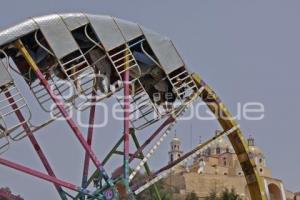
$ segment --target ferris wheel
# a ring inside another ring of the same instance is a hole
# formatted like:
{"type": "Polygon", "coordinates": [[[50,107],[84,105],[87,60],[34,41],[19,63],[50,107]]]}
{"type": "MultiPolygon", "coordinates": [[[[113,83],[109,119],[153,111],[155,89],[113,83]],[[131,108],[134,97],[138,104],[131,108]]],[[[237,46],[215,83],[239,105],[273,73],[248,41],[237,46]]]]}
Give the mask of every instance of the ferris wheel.
{"type": "Polygon", "coordinates": [[[33,18],[0,32],[0,149],[2,154],[9,150],[10,144],[29,139],[32,145],[45,168],[46,173],[42,172],[0,157],[0,164],[16,170],[47,181],[54,185],[61,199],[97,199],[101,200],[120,199],[135,199],[136,195],[149,188],[153,191],[157,200],[161,199],[157,182],[168,175],[173,168],[197,156],[206,147],[219,138],[227,136],[237,155],[245,176],[252,199],[259,200],[266,200],[264,188],[239,126],[233,119],[224,104],[212,89],[195,73],[190,73],[171,40],[135,23],[108,16],[86,14],[80,13],[71,14],[56,14],[33,18]],[[151,171],[148,162],[156,152],[180,118],[196,100],[205,102],[214,115],[224,130],[190,151],[157,171],[151,171]],[[57,177],[34,133],[47,128],[49,124],[56,123],[59,119],[64,119],[82,146],[85,153],[84,167],[82,175],[82,183],[71,183],[57,177]],[[124,124],[122,136],[112,147],[104,159],[100,160],[94,151],[92,143],[97,103],[109,98],[116,98],[123,110],[123,118],[124,124]],[[71,116],[70,111],[75,111],[79,113],[89,112],[89,126],[86,139],[78,122],[71,116]],[[107,172],[106,165],[113,155],[123,155],[122,161],[110,176],[107,172]],[[140,140],[135,130],[143,131],[154,125],[159,127],[145,140],[140,140]],[[25,95],[19,82],[20,77],[32,93],[25,95]],[[43,119],[32,111],[34,105],[47,117],[43,119]],[[144,168],[148,175],[137,181],[136,176],[144,168]],[[97,170],[93,172],[89,171],[90,161],[94,164],[97,170]],[[129,146],[134,146],[137,150],[133,153],[129,152],[129,146]],[[32,97],[35,101],[28,101],[28,96],[32,97]],[[136,166],[133,161],[139,161],[136,166]],[[117,150],[122,147],[122,151],[117,150]]]}

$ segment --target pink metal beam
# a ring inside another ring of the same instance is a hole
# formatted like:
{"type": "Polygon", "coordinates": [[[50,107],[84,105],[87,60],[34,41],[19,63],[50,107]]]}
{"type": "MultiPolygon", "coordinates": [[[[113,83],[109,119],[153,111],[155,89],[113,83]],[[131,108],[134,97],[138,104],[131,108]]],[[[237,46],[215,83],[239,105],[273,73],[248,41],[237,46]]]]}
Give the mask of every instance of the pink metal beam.
{"type": "MultiPolygon", "coordinates": [[[[129,69],[127,69],[124,73],[123,79],[124,85],[124,167],[123,165],[124,171],[124,179],[128,181],[129,177],[129,130],[130,126],[129,117],[129,107],[130,109],[129,100],[129,77],[129,69]]],[[[126,58],[128,58],[128,55],[126,55],[126,58]]],[[[126,54],[128,53],[126,50],[126,54]]]]}
{"type": "Polygon", "coordinates": [[[26,48],[23,44],[21,40],[17,40],[16,44],[16,48],[17,47],[33,70],[36,75],[41,82],[41,83],[45,88],[52,99],[72,130],[75,135],[85,150],[89,155],[91,159],[97,168],[104,179],[108,184],[110,187],[114,186],[114,185],[112,181],[109,177],[100,161],[98,159],[94,152],[89,145],[82,134],[80,130],[77,126],[76,124],[66,111],[64,107],[64,104],[59,97],[55,95],[54,91],[51,88],[46,79],[39,68],[36,64],[32,57],[30,55],[26,48]]]}
{"type": "Polygon", "coordinates": [[[175,118],[172,116],[171,116],[166,120],[165,120],[163,124],[161,124],[159,128],[144,142],[130,158],[129,162],[132,162],[135,157],[138,157],[138,154],[143,151],[148,144],[163,130],[166,126],[175,121],[175,118]]]}
{"type": "MultiPolygon", "coordinates": [[[[48,174],[53,177],[56,177],[52,168],[38,142],[34,136],[30,128],[27,123],[23,123],[22,126],[24,129],[30,141],[38,155],[48,174]]],[[[16,110],[15,113],[17,117],[20,122],[25,122],[25,119],[23,115],[19,109],[12,96],[10,92],[8,91],[4,93],[7,98],[13,109],[16,110]]],[[[56,188],[62,198],[63,199],[67,199],[67,198],[63,192],[62,188],[58,185],[55,185],[56,188]]]]}
{"type": "MultiPolygon", "coordinates": [[[[90,114],[89,119],[89,124],[88,131],[87,142],[90,147],[92,143],[93,134],[94,130],[95,117],[96,107],[95,102],[96,104],[96,96],[95,98],[96,93],[93,91],[91,102],[90,114]]],[[[83,172],[82,187],[85,188],[87,187],[87,183],[89,168],[90,158],[88,152],[85,153],[84,165],[83,172]]]]}
{"type": "Polygon", "coordinates": [[[65,109],[63,105],[64,105],[62,101],[57,97],[51,89],[49,85],[47,80],[44,77],[40,70],[38,69],[35,73],[55,103],[72,130],[75,135],[81,144],[88,154],[95,165],[102,175],[105,180],[107,181],[110,186],[114,186],[108,175],[105,171],[101,163],[83,136],[80,130],[77,126],[76,124],[71,118],[65,109]]]}
{"type": "Polygon", "coordinates": [[[63,180],[48,175],[35,170],[8,160],[1,158],[0,159],[0,164],[24,173],[37,177],[44,180],[69,189],[74,191],[83,192],[89,194],[89,191],[75,185],[71,183],[69,183],[63,180]]]}

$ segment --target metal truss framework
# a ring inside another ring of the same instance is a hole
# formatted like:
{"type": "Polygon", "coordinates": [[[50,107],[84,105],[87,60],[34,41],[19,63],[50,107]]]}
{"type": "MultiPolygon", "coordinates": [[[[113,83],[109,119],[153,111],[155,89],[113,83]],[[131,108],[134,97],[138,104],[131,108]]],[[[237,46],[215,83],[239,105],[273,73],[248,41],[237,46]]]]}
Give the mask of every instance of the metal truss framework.
{"type": "MultiPolygon", "coordinates": [[[[162,199],[159,193],[159,189],[155,183],[168,174],[172,168],[191,158],[200,152],[204,147],[220,137],[226,135],[231,143],[237,155],[245,176],[252,199],[259,200],[266,200],[266,196],[263,185],[256,169],[254,161],[249,154],[248,147],[244,140],[242,132],[223,103],[211,88],[195,73],[191,75],[192,79],[190,82],[196,83],[198,90],[194,92],[187,100],[172,113],[168,117],[147,140],[140,144],[134,128],[130,127],[130,81],[131,83],[130,71],[135,65],[130,64],[130,59],[132,55],[130,51],[130,45],[126,45],[121,51],[125,52],[124,57],[125,59],[123,71],[118,73],[122,77],[124,94],[123,101],[124,119],[122,136],[107,155],[101,162],[92,149],[92,144],[94,129],[96,110],[96,94],[94,89],[92,96],[89,117],[89,126],[86,139],[77,125],[69,115],[64,102],[56,94],[41,70],[20,38],[14,44],[21,53],[58,109],[60,114],[65,120],[85,151],[84,165],[81,185],[79,186],[57,178],[39,143],[35,137],[31,128],[27,122],[21,125],[38,155],[46,170],[47,174],[5,159],[0,158],[0,164],[44,180],[53,183],[62,200],[73,199],[88,200],[95,199],[107,200],[114,199],[134,199],[135,195],[150,187],[155,199],[160,200],[162,199]],[[224,131],[186,154],[173,162],[155,172],[152,172],[147,162],[170,132],[179,118],[198,97],[207,104],[208,108],[215,114],[224,131]],[[104,166],[114,154],[123,156],[123,165],[120,167],[121,171],[117,177],[110,177],[105,170],[104,166]],[[100,185],[94,192],[87,189],[94,179],[99,179],[100,185]],[[134,178],[143,167],[148,175],[141,180],[135,181],[134,178]],[[131,136],[137,151],[131,154],[129,151],[129,146],[131,136]],[[97,170],[89,177],[89,170],[90,160],[94,164],[97,170]],[[139,164],[131,170],[130,163],[136,159],[140,160],[139,164]],[[65,188],[77,192],[76,196],[71,195],[62,188],[65,188]],[[145,149],[156,139],[155,143],[147,153],[145,149]],[[123,144],[123,150],[119,152],[118,148],[123,144]]],[[[5,94],[20,123],[26,121],[13,96],[8,91],[5,94]]],[[[176,81],[171,85],[175,88],[177,93],[181,95],[180,87],[176,86],[176,81]]],[[[112,60],[115,65],[118,61],[112,60]]],[[[173,77],[171,81],[177,79],[173,77]]],[[[181,74],[185,74],[184,70],[181,74]]]]}

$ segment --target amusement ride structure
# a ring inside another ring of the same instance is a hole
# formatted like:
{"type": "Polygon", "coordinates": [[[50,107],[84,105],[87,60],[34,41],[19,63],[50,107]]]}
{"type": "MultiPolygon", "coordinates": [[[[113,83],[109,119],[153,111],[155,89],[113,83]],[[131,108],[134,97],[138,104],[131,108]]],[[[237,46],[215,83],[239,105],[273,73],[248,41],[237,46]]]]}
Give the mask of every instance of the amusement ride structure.
{"type": "Polygon", "coordinates": [[[159,188],[154,184],[164,177],[175,167],[196,156],[210,143],[221,137],[227,136],[237,155],[245,176],[251,196],[253,200],[266,200],[265,193],[253,159],[249,153],[247,145],[237,123],[233,119],[224,104],[211,88],[195,73],[189,73],[183,60],[170,40],[135,23],[107,16],[74,13],[74,14],[57,14],[33,18],[0,32],[0,131],[1,153],[9,149],[9,145],[13,142],[28,138],[45,168],[46,173],[44,173],[0,157],[0,164],[47,181],[53,183],[61,199],[100,199],[104,200],[115,199],[135,199],[136,195],[149,188],[155,195],[155,199],[160,200],[159,188]],[[215,116],[224,131],[196,147],[181,157],[156,171],[151,171],[147,162],[160,146],[178,120],[194,101],[204,101],[215,116]],[[85,151],[85,160],[81,185],[70,183],[57,177],[42,148],[35,137],[35,133],[62,118],[65,120],[85,151]],[[100,160],[93,150],[92,143],[97,103],[104,99],[117,97],[124,113],[124,128],[121,138],[113,146],[104,160],[100,160]],[[80,126],[68,112],[72,110],[79,112],[89,112],[89,126],[86,139],[80,126]],[[111,176],[105,170],[106,164],[115,153],[123,156],[123,161],[111,176]],[[136,130],[144,130],[154,124],[159,125],[157,130],[142,142],[135,133],[136,130]],[[25,81],[32,93],[24,95],[16,80],[21,78],[25,81]],[[31,111],[34,103],[48,118],[41,120],[40,116],[31,111]],[[148,175],[138,180],[134,178],[143,167],[148,175]],[[93,173],[89,172],[90,161],[94,164],[97,170],[93,173]],[[136,153],[129,153],[129,145],[136,145],[136,153]],[[25,100],[30,94],[35,98],[35,102],[25,100]],[[137,166],[133,166],[133,160],[140,160],[137,166]],[[118,151],[119,146],[123,146],[123,151],[118,151]],[[39,119],[41,123],[34,123],[35,119],[39,119]],[[130,144],[130,136],[134,142],[130,144]],[[121,92],[123,96],[116,96],[121,92]]]}

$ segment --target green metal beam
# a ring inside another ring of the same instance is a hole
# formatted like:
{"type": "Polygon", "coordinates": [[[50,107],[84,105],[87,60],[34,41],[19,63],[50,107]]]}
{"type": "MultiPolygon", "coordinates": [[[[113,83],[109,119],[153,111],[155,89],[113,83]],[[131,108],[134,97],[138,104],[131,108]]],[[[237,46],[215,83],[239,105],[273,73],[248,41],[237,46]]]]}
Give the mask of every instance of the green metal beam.
{"type": "MultiPolygon", "coordinates": [[[[114,154],[120,155],[124,155],[124,152],[120,151],[115,151],[114,154]]],[[[142,160],[144,158],[140,155],[137,155],[135,158],[142,160]]],[[[131,157],[133,154],[130,154],[131,157]]]]}
{"type": "MultiPolygon", "coordinates": [[[[111,157],[121,144],[123,140],[123,135],[117,142],[115,145],[107,155],[104,159],[102,163],[103,166],[108,162],[111,157]]],[[[97,170],[95,171],[94,172],[88,180],[87,185],[88,186],[89,186],[95,177],[99,176],[99,172],[97,170]]],[[[80,197],[80,194],[79,194],[74,198],[77,199],[80,197]]]]}
{"type": "MultiPolygon", "coordinates": [[[[117,150],[123,141],[123,135],[117,142],[115,145],[107,155],[102,162],[103,166],[107,163],[113,154],[119,154],[123,153],[117,150]]],[[[134,129],[130,129],[130,135],[131,135],[135,145],[138,150],[140,147],[140,145],[137,137],[136,136],[134,129]]],[[[160,195],[158,187],[157,187],[155,183],[150,189],[154,191],[156,198],[156,200],[162,200],[162,199],[160,195]]],[[[98,171],[95,171],[88,180],[87,184],[90,185],[94,178],[100,175],[98,171]]],[[[144,166],[147,174],[148,175],[152,174],[148,164],[146,162],[144,166]]],[[[141,152],[140,151],[138,158],[139,159],[143,159],[144,157],[143,153],[141,152]]],[[[77,195],[77,197],[75,199],[79,197],[77,195]]]]}
{"type": "MultiPolygon", "coordinates": [[[[104,166],[108,161],[114,153],[116,151],[123,141],[123,135],[118,141],[114,147],[112,149],[107,155],[104,159],[102,163],[103,165],[104,166]]],[[[96,170],[88,180],[88,185],[90,184],[95,177],[99,176],[99,172],[96,170]]]]}

